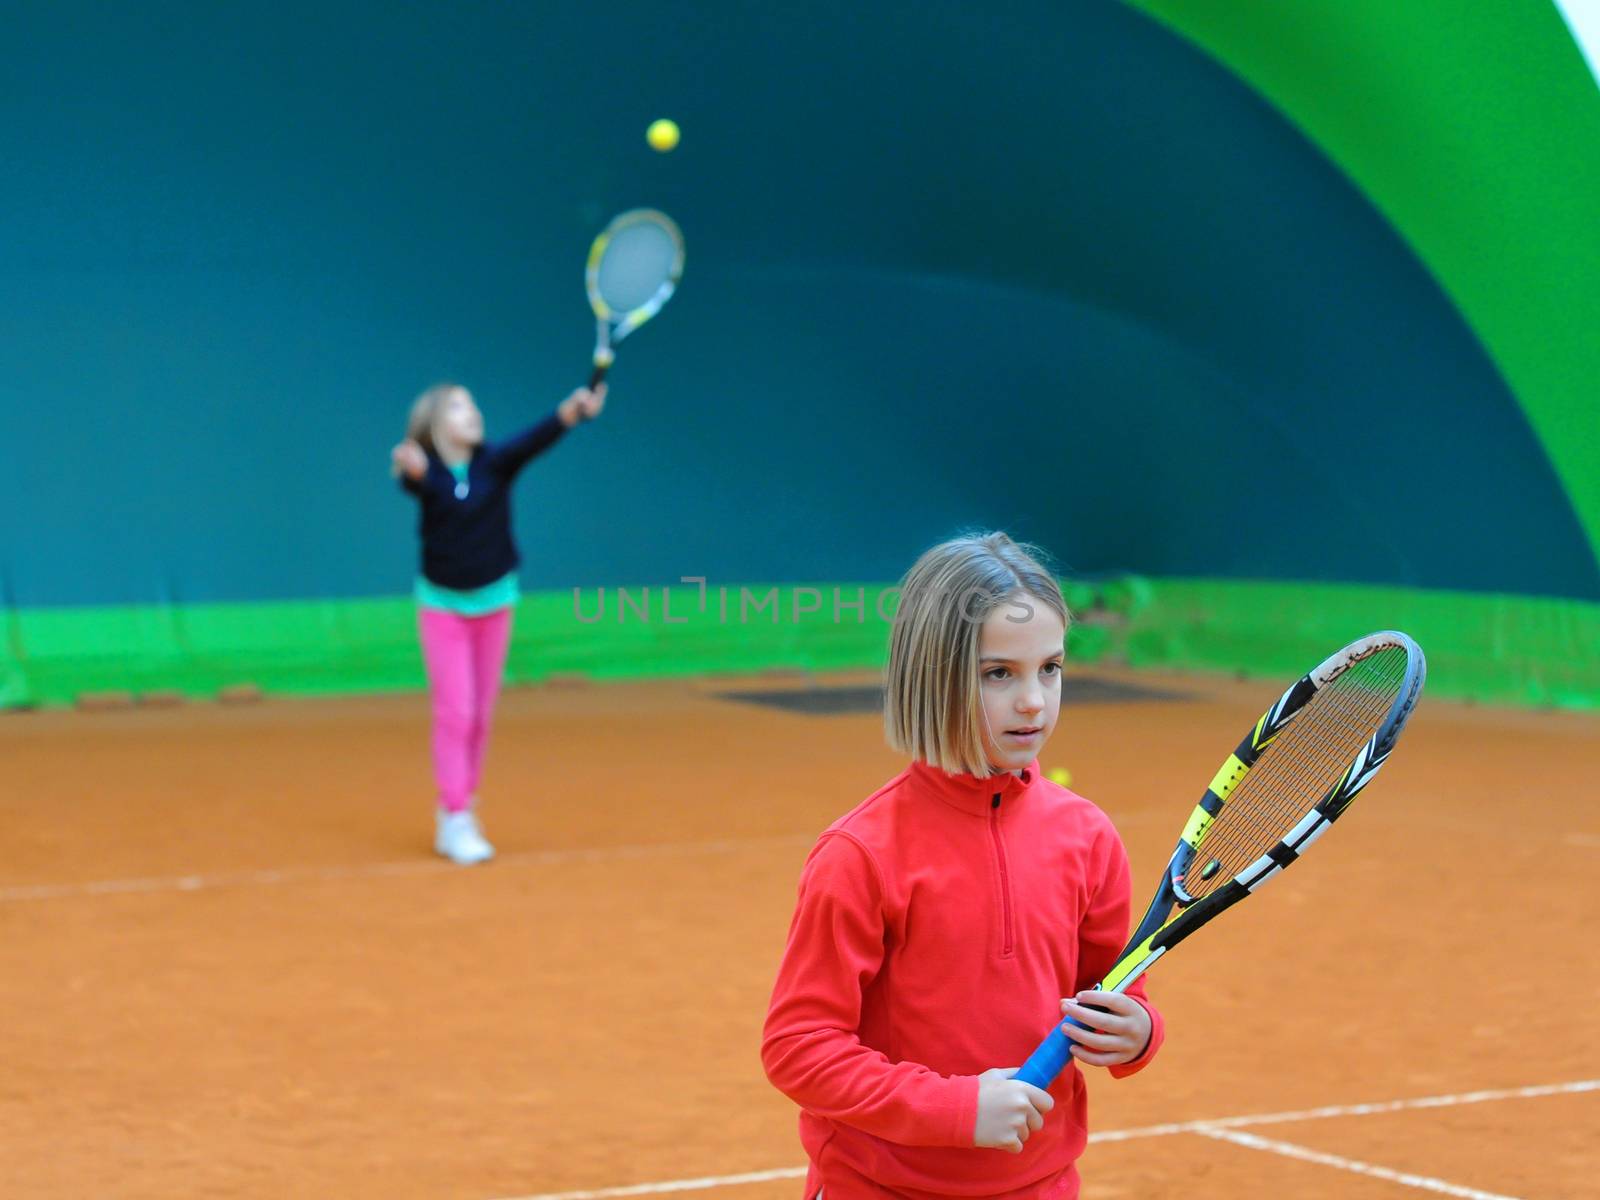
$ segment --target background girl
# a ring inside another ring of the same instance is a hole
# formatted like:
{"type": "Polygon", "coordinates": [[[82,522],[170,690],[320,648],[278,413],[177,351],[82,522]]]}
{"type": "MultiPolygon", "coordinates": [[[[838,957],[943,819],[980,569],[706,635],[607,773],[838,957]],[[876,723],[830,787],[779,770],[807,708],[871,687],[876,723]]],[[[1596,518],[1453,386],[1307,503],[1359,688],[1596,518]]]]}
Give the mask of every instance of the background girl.
{"type": "Polygon", "coordinates": [[[392,470],[420,504],[421,570],[416,582],[420,634],[432,702],[432,753],[437,789],[435,851],[460,864],[481,863],[494,855],[475,814],[478,786],[511,633],[513,611],[519,595],[516,569],[520,560],[513,538],[510,501],[512,486],[523,466],[558,441],[576,423],[597,417],[605,404],[606,387],[574,390],[546,419],[503,443],[484,443],[484,420],[470,393],[458,384],[440,383],[423,392],[412,406],[405,439],[392,450],[392,470]]]}

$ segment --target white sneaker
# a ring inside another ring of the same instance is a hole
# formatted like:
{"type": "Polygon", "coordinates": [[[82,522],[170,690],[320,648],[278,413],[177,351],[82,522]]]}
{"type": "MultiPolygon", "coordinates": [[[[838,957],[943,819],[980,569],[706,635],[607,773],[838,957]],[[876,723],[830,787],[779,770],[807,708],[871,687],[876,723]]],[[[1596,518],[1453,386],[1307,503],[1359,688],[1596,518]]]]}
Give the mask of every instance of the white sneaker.
{"type": "Polygon", "coordinates": [[[495,852],[493,847],[484,837],[475,815],[471,811],[449,812],[440,810],[436,815],[436,836],[434,846],[437,853],[461,865],[471,865],[485,862],[493,858],[495,852]]]}

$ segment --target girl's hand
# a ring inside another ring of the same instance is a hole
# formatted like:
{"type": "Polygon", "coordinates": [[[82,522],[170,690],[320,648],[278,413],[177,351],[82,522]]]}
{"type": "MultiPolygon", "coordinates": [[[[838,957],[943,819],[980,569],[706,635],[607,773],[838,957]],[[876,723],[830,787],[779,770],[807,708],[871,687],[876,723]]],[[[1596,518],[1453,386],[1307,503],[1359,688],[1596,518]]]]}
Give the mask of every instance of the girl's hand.
{"type": "Polygon", "coordinates": [[[1086,1030],[1068,1022],[1063,1022],[1062,1031],[1074,1044],[1071,1052],[1079,1061],[1098,1066],[1113,1066],[1131,1061],[1144,1052],[1152,1032],[1150,1014],[1135,1000],[1123,994],[1097,991],[1083,991],[1073,999],[1062,999],[1061,1006],[1063,1014],[1092,1027],[1086,1030]]]}
{"type": "Polygon", "coordinates": [[[1054,1106],[1054,1100],[1046,1091],[1012,1078],[1018,1068],[992,1068],[980,1074],[974,1147],[1000,1149],[1019,1155],[1028,1137],[1043,1127],[1044,1117],[1054,1106]]]}
{"type": "Polygon", "coordinates": [[[397,476],[403,475],[413,481],[420,480],[427,472],[427,457],[420,445],[414,440],[406,439],[395,446],[391,453],[391,472],[397,476]]]}
{"type": "Polygon", "coordinates": [[[580,388],[571,393],[559,406],[558,415],[563,424],[569,428],[581,421],[591,420],[598,416],[603,409],[607,392],[607,385],[603,382],[594,389],[580,388]]]}

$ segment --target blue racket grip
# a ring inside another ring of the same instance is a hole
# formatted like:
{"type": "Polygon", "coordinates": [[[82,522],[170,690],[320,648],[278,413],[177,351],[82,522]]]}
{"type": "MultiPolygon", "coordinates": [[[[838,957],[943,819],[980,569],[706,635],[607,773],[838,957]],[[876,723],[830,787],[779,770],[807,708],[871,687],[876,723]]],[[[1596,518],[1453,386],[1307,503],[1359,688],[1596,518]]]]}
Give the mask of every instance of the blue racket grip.
{"type": "MultiPolygon", "coordinates": [[[[1073,1043],[1062,1031],[1059,1021],[1039,1046],[1017,1072],[1013,1078],[1046,1090],[1071,1060],[1070,1048],[1073,1043]]],[[[1063,1017],[1062,1021],[1086,1029],[1090,1027],[1070,1017],[1063,1017]]]]}

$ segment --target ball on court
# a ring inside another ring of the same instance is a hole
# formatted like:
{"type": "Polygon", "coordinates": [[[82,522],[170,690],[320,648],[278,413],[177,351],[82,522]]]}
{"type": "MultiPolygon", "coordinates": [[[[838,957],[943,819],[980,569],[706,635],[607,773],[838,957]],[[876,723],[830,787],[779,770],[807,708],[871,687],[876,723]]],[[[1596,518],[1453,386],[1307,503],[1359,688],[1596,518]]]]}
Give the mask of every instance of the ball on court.
{"type": "Polygon", "coordinates": [[[674,149],[679,142],[680,132],[676,123],[669,119],[657,119],[648,126],[646,136],[648,144],[658,152],[665,153],[674,149]]]}
{"type": "Polygon", "coordinates": [[[1072,779],[1070,771],[1063,767],[1050,768],[1046,773],[1046,778],[1052,782],[1062,786],[1070,786],[1072,779]]]}

